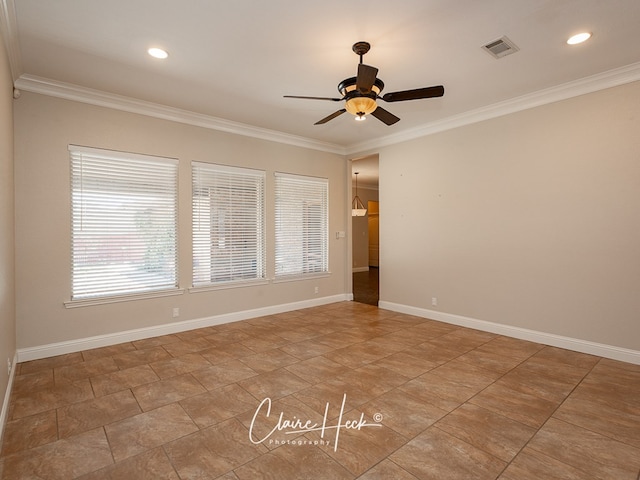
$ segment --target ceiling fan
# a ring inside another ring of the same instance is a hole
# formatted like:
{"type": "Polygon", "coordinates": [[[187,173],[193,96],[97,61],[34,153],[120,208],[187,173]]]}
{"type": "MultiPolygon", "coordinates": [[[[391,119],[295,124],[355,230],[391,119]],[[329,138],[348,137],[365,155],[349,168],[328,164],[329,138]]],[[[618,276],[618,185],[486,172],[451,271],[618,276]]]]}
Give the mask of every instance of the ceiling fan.
{"type": "Polygon", "coordinates": [[[338,84],[338,90],[342,96],[341,98],[319,97],[284,95],[285,98],[320,100],[326,100],[336,102],[346,100],[345,107],[316,122],[315,125],[324,124],[346,112],[353,114],[357,120],[364,120],[369,113],[387,125],[393,125],[401,119],[378,105],[376,101],[394,102],[439,97],[444,96],[444,87],[441,85],[388,93],[380,96],[385,84],[377,77],[378,69],[362,63],[363,55],[370,51],[370,44],[366,42],[356,42],[351,49],[361,58],[358,67],[357,76],[345,79],[338,84]]]}

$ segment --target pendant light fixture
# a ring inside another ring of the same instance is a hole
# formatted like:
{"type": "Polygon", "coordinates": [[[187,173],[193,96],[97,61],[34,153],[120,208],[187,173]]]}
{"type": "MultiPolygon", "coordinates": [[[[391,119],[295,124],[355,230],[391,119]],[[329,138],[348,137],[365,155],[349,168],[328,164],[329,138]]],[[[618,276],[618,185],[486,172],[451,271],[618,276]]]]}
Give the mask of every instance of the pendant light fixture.
{"type": "Polygon", "coordinates": [[[366,216],[367,210],[364,206],[357,193],[357,176],[360,172],[354,172],[356,179],[356,193],[353,199],[352,204],[352,216],[366,216]]]}

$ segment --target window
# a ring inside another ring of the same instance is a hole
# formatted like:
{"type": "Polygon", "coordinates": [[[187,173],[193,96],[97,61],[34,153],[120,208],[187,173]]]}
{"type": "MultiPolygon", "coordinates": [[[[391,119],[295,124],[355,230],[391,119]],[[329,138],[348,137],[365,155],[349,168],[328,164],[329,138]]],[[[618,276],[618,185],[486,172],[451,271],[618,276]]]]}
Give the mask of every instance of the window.
{"type": "Polygon", "coordinates": [[[177,289],[177,160],[81,147],[70,145],[71,169],[72,237],[72,300],[83,300],[177,289]]]}
{"type": "Polygon", "coordinates": [[[265,172],[261,171],[203,163],[193,162],[192,167],[193,239],[193,286],[219,286],[256,281],[266,280],[265,257],[265,227],[264,208],[265,172]]]}
{"type": "Polygon", "coordinates": [[[275,184],[275,214],[276,244],[275,273],[276,277],[322,273],[328,273],[328,183],[327,179],[276,173],[275,184]]]}

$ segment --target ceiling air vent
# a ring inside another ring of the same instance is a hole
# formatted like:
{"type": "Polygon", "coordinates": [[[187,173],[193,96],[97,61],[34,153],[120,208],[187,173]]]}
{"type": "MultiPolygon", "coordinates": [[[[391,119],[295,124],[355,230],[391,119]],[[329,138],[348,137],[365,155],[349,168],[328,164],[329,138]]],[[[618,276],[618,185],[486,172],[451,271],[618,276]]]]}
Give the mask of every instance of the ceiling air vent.
{"type": "Polygon", "coordinates": [[[516,52],[520,49],[511,41],[505,35],[497,40],[491,42],[483,46],[482,48],[495,58],[498,59],[516,52]]]}

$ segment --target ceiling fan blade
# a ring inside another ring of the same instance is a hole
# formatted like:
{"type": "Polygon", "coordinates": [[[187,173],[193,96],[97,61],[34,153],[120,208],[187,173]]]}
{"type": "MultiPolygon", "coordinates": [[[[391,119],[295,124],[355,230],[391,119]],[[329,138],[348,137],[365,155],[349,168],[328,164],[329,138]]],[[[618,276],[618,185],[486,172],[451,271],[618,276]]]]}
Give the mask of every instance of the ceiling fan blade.
{"type": "Polygon", "coordinates": [[[315,123],[314,125],[318,125],[326,123],[331,120],[346,112],[346,109],[341,109],[324,118],[315,123]]]}
{"type": "Polygon", "coordinates": [[[371,114],[379,120],[389,126],[395,124],[401,119],[383,108],[378,106],[371,114]]]}
{"type": "Polygon", "coordinates": [[[393,102],[411,100],[429,98],[444,96],[444,87],[441,85],[396,92],[391,92],[386,94],[381,97],[385,102],[393,102]]]}
{"type": "Polygon", "coordinates": [[[341,98],[320,97],[308,96],[301,96],[285,95],[282,97],[287,98],[303,99],[320,100],[336,101],[340,101],[343,99],[341,98]]]}
{"type": "Polygon", "coordinates": [[[356,80],[356,86],[358,90],[362,93],[369,93],[375,82],[378,71],[378,69],[364,64],[358,64],[358,72],[356,80]]]}

